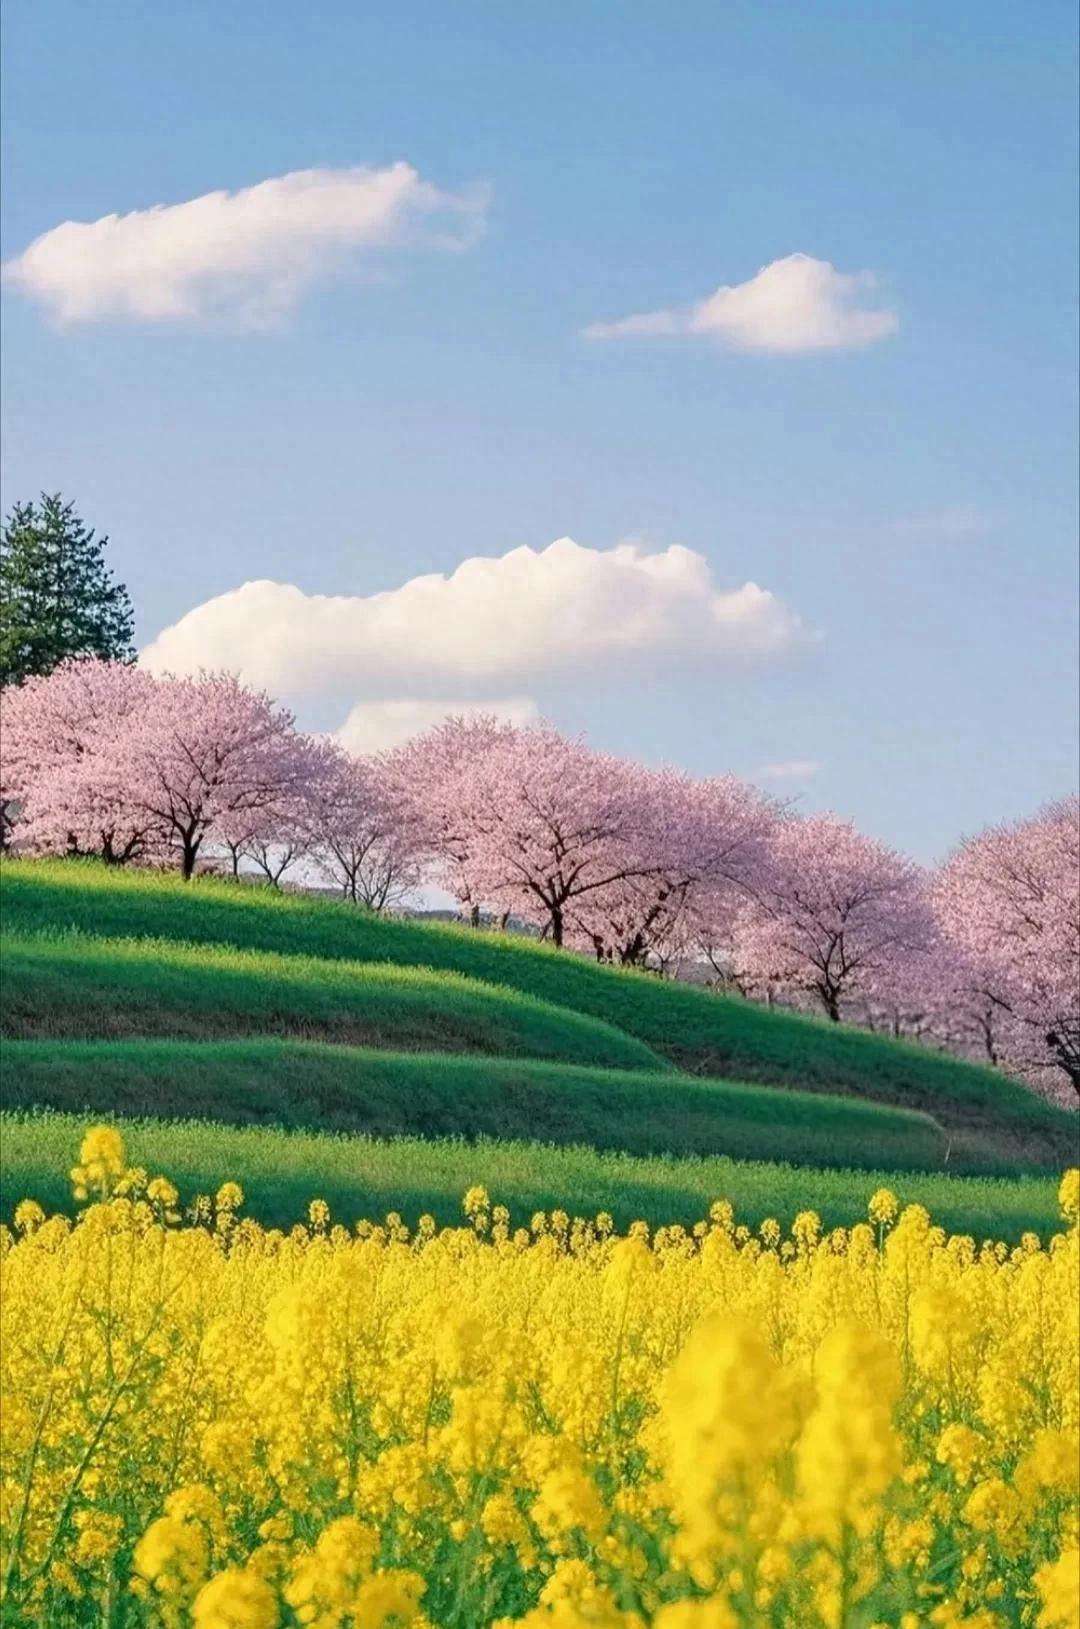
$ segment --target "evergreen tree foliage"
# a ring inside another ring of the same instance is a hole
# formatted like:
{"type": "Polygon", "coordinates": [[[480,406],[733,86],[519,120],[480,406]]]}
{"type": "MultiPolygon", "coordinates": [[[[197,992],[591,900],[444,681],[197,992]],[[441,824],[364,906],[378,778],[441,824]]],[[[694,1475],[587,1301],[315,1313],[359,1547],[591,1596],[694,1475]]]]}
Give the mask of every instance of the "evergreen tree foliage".
{"type": "Polygon", "coordinates": [[[132,607],[124,584],[116,582],[103,557],[108,538],[95,536],[60,494],[42,494],[39,502],[16,503],[0,535],[0,686],[19,683],[29,676],[47,674],[68,657],[95,657],[126,662],[134,660],[132,607]]]}

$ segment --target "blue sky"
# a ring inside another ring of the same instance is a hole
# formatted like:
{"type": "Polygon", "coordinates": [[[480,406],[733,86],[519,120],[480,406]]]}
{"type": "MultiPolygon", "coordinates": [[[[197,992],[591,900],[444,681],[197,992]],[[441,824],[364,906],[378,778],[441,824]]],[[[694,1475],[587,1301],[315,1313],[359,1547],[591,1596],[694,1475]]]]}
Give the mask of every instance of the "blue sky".
{"type": "MultiPolygon", "coordinates": [[[[868,831],[931,860],[968,829],[1025,812],[1077,782],[1075,19],[1072,4],[841,5],[432,3],[163,5],[8,0],[5,9],[3,255],[9,262],[59,224],[169,205],[303,171],[405,163],[446,194],[484,184],[483,229],[452,253],[428,241],[352,257],[269,324],[106,314],[63,324],[25,286],[6,289],[3,338],[3,503],[59,487],[111,541],[111,559],[132,593],[144,644],[196,607],[255,578],[358,600],[425,574],[570,536],[590,551],[635,538],[644,556],[679,546],[705,557],[717,594],[755,581],[816,636],[752,661],[682,651],[684,621],[663,642],[593,654],[585,670],[563,659],[416,680],[426,701],[526,695],[559,724],[611,749],[707,772],[803,766],[772,788],[852,816],[868,831]],[[588,324],[690,306],[794,253],[877,278],[865,301],[896,314],[897,332],[872,343],[796,353],[746,349],[708,333],[584,339],[588,324]]],[[[291,686],[287,621],[264,632],[302,723],[333,728],[368,693],[408,698],[411,640],[421,661],[426,631],[403,627],[390,689],[351,668],[291,686]]],[[[505,607],[508,629],[529,623],[529,585],[505,607]]]]}

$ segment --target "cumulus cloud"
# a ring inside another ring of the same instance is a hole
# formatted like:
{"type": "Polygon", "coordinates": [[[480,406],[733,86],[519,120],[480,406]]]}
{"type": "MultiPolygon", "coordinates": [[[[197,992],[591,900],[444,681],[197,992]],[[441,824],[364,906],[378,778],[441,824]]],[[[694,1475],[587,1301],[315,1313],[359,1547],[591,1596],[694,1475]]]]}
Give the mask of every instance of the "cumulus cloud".
{"type": "Polygon", "coordinates": [[[369,754],[393,748],[454,716],[470,718],[491,714],[502,721],[521,726],[535,722],[539,717],[539,708],[531,697],[519,696],[506,698],[492,698],[479,702],[474,700],[396,699],[362,702],[353,707],[336,737],[348,751],[360,755],[369,754]]]}
{"type": "Polygon", "coordinates": [[[765,765],[758,770],[752,778],[757,781],[776,782],[795,782],[808,780],[816,776],[821,767],[818,761],[806,759],[795,759],[765,765]]]}
{"type": "Polygon", "coordinates": [[[120,318],[150,321],[192,321],[218,317],[251,326],[267,325],[287,314],[315,283],[350,272],[364,253],[411,245],[460,250],[474,240],[483,223],[487,195],[482,187],[446,192],[423,179],[413,167],[401,162],[382,168],[312,169],[292,172],[234,192],[214,191],[182,203],[105,216],[93,222],[67,221],[40,236],[3,267],[7,284],[40,302],[61,324],[120,318]]]}
{"type": "Polygon", "coordinates": [[[706,337],[740,351],[786,354],[860,348],[895,333],[899,324],[895,311],[868,307],[860,302],[876,285],[872,272],[840,273],[828,262],[797,253],[767,264],[745,283],[720,287],[711,295],[690,306],[636,314],[615,321],[594,323],[583,331],[591,339],[683,335],[706,337]]]}
{"type": "Polygon", "coordinates": [[[730,589],[717,587],[705,557],[677,545],[656,553],[635,542],[595,551],[564,537],[541,551],[521,546],[499,557],[469,557],[450,574],[418,576],[395,589],[366,596],[310,595],[288,583],[255,580],[198,606],[158,636],[142,655],[151,671],[194,672],[200,668],[229,667],[249,682],[294,697],[348,687],[367,700],[525,694],[535,681],[603,672],[635,673],[642,662],[685,668],[689,663],[750,663],[782,659],[809,638],[799,619],[772,594],[751,581],[730,589]]]}

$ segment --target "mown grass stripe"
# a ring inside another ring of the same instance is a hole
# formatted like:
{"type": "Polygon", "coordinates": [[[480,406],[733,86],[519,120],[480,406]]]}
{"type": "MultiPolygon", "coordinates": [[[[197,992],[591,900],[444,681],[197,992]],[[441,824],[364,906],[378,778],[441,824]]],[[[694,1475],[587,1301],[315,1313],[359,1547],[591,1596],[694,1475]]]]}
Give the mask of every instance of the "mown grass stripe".
{"type": "Polygon", "coordinates": [[[234,1124],[259,1124],[394,1136],[530,1139],[645,1154],[668,1153],[802,1160],[843,1166],[873,1163],[887,1169],[938,1169],[949,1154],[948,1139],[929,1117],[868,1102],[646,1072],[595,1069],[525,1060],[382,1052],[291,1041],[181,1042],[140,1040],[123,1042],[11,1041],[5,1047],[5,1107],[42,1107],[134,1116],[191,1116],[234,1124]]]}
{"type": "Polygon", "coordinates": [[[298,1034],[379,1047],[478,1052],[564,1060],[601,1066],[651,1068],[661,1073],[668,1066],[649,1047],[604,1022],[515,990],[500,989],[456,973],[291,955],[202,944],[191,946],[164,939],[106,939],[75,933],[7,934],[3,937],[0,991],[0,1032],[8,1037],[233,1036],[240,1034],[298,1034]]]}

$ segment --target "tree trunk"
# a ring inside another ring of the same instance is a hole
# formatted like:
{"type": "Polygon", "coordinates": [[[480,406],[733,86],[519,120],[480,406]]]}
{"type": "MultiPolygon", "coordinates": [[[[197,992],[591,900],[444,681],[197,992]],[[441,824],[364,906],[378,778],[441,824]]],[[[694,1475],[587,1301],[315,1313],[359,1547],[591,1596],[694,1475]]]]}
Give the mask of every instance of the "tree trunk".
{"type": "Polygon", "coordinates": [[[988,1018],[984,1018],[981,1023],[985,1052],[990,1065],[997,1067],[999,1060],[996,1047],[994,1043],[992,1021],[988,1018]]]}
{"type": "Polygon", "coordinates": [[[1057,1055],[1057,1062],[1067,1075],[1076,1093],[1080,1098],[1080,1058],[1072,1047],[1070,1047],[1067,1040],[1055,1032],[1051,1032],[1046,1035],[1046,1042],[1057,1055]]]}
{"type": "Polygon", "coordinates": [[[551,926],[551,935],[552,941],[556,947],[561,948],[563,944],[564,930],[564,923],[563,910],[561,906],[551,906],[550,910],[551,926]]]}
{"type": "Polygon", "coordinates": [[[201,841],[201,838],[185,834],[182,838],[181,876],[187,882],[192,878],[201,841]]]}

